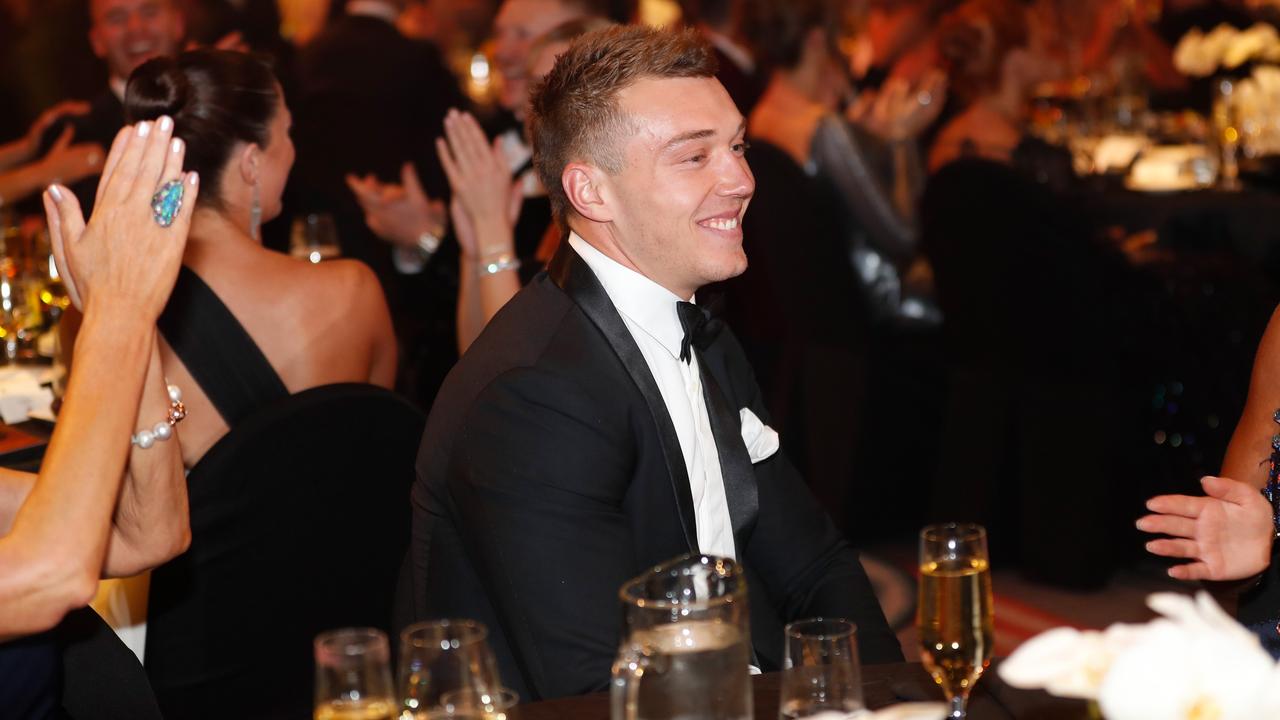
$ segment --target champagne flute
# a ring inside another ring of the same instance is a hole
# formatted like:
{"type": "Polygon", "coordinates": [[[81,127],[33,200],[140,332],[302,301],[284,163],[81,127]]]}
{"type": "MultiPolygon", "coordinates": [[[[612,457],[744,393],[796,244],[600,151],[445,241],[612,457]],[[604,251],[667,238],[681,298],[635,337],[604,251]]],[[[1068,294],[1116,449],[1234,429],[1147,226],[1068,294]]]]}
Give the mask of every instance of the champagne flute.
{"type": "Polygon", "coordinates": [[[856,625],[846,620],[818,618],[791,623],[785,627],[786,644],[780,695],[779,720],[792,720],[834,713],[844,718],[865,708],[862,690],[856,639],[856,625]]]}
{"type": "Polygon", "coordinates": [[[316,677],[316,698],[314,720],[395,720],[397,713],[390,673],[388,640],[384,632],[371,628],[349,628],[323,633],[315,639],[316,677]]]}
{"type": "Polygon", "coordinates": [[[950,719],[961,720],[966,717],[966,704],[972,688],[989,664],[993,650],[994,625],[989,562],[985,529],[981,525],[949,523],[925,527],[920,534],[920,563],[921,577],[917,615],[922,662],[942,689],[951,706],[950,719]]]}
{"type": "MultiPolygon", "coordinates": [[[[493,655],[487,643],[487,628],[481,623],[471,620],[444,619],[413,624],[401,633],[400,684],[403,718],[422,718],[457,715],[445,698],[498,698],[502,689],[493,655]]],[[[514,698],[507,698],[507,704],[514,704],[514,698]]]]}

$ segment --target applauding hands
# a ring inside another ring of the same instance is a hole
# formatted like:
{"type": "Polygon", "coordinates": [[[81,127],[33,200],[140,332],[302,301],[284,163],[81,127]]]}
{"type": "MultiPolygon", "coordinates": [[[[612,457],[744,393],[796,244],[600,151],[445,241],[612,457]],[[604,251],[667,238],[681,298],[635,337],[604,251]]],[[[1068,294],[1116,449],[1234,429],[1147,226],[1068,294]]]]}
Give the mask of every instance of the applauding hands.
{"type": "Polygon", "coordinates": [[[861,126],[886,141],[897,142],[915,138],[936,120],[946,101],[946,75],[934,69],[913,86],[903,79],[891,78],[878,93],[865,91],[851,104],[847,113],[847,119],[861,126]]]}
{"type": "Polygon", "coordinates": [[[180,266],[198,190],[198,176],[181,171],[186,147],[180,139],[173,138],[173,121],[165,116],[156,121],[124,127],[116,136],[105,164],[94,211],[87,225],[76,197],[65,187],[53,184],[43,196],[55,259],[73,302],[82,309],[92,302],[109,303],[154,322],[167,302],[180,266]]]}

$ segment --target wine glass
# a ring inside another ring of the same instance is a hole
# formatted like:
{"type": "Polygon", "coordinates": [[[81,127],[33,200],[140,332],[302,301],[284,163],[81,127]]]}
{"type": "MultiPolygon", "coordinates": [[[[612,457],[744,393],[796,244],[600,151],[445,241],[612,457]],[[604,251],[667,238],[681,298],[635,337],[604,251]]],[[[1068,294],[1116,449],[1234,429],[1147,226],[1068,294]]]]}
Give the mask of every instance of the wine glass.
{"type": "Polygon", "coordinates": [[[328,213],[312,213],[295,219],[291,228],[290,245],[290,252],[293,257],[307,260],[313,263],[318,263],[324,260],[340,257],[341,252],[333,216],[328,213]]]}
{"type": "Polygon", "coordinates": [[[792,720],[835,712],[841,717],[863,710],[864,706],[856,639],[856,625],[846,620],[818,618],[791,623],[785,627],[786,645],[780,695],[779,720],[792,720]]]}
{"type": "Polygon", "coordinates": [[[922,662],[942,689],[951,707],[950,718],[957,720],[966,718],[966,703],[972,688],[989,664],[993,650],[994,626],[989,562],[985,529],[981,525],[949,523],[925,527],[920,534],[920,564],[921,578],[917,611],[917,626],[920,637],[922,662]]]}
{"type": "Polygon", "coordinates": [[[315,639],[316,687],[314,720],[396,720],[397,713],[390,673],[388,640],[384,633],[372,628],[349,628],[323,633],[315,639]]]}
{"type": "MultiPolygon", "coordinates": [[[[487,643],[487,628],[481,623],[471,620],[442,619],[414,624],[405,629],[401,635],[400,660],[400,688],[404,717],[422,718],[457,715],[456,709],[451,712],[445,698],[477,699],[470,707],[483,706],[482,697],[497,697],[502,689],[492,652],[487,643]]],[[[477,712],[482,715],[493,713],[477,712]]]]}

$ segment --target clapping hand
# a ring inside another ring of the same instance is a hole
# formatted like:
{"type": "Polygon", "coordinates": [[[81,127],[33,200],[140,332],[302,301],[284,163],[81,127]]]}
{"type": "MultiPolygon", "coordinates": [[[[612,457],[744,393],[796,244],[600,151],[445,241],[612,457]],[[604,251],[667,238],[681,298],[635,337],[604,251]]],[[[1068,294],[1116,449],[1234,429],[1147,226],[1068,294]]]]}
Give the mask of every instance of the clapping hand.
{"type": "Polygon", "coordinates": [[[355,196],[364,213],[366,223],[373,232],[383,239],[404,247],[416,247],[419,237],[426,231],[438,237],[443,236],[447,224],[444,203],[430,198],[424,190],[412,163],[405,163],[401,170],[402,184],[382,183],[370,174],[362,178],[352,175],[346,177],[347,184],[355,196]]]}
{"type": "Polygon", "coordinates": [[[86,225],[78,200],[66,187],[52,184],[43,197],[55,260],[72,301],[82,310],[90,305],[119,308],[123,312],[139,314],[153,322],[164,308],[177,277],[198,193],[197,174],[182,172],[185,144],[172,136],[173,122],[164,116],[158,122],[145,122],[123,128],[116,136],[106,160],[92,216],[86,225]],[[180,196],[181,203],[164,227],[152,205],[161,190],[167,190],[169,197],[180,196]]]}
{"type": "Polygon", "coordinates": [[[468,113],[450,110],[445,120],[446,138],[436,139],[437,151],[453,192],[451,213],[464,257],[479,257],[510,250],[506,247],[478,247],[480,234],[479,225],[488,222],[505,223],[504,232],[498,234],[508,240],[518,218],[523,197],[518,181],[514,183],[498,138],[490,144],[476,119],[468,113]]]}
{"type": "Polygon", "coordinates": [[[90,107],[88,103],[81,101],[68,100],[59,103],[45,110],[32,124],[23,138],[24,154],[26,159],[34,158],[38,152],[47,131],[57,122],[68,116],[79,116],[89,113],[90,107]]]}
{"type": "Polygon", "coordinates": [[[848,120],[861,126],[886,141],[899,142],[916,138],[938,118],[946,99],[946,75],[934,69],[913,86],[901,78],[890,78],[879,93],[863,92],[849,108],[846,115],[848,120]]]}
{"type": "Polygon", "coordinates": [[[1271,505],[1255,487],[1229,478],[1205,477],[1201,481],[1207,497],[1171,495],[1153,497],[1146,504],[1152,513],[1137,520],[1137,527],[1144,532],[1163,534],[1171,537],[1149,541],[1146,548],[1154,554],[1172,558],[1184,558],[1192,561],[1169,568],[1169,575],[1177,579],[1225,581],[1245,579],[1265,570],[1269,566],[1274,529],[1271,505]]]}
{"type": "Polygon", "coordinates": [[[95,174],[101,169],[104,153],[102,147],[96,143],[86,143],[72,144],[74,129],[68,126],[62,132],[48,152],[40,161],[43,176],[56,183],[70,184],[95,174]]]}

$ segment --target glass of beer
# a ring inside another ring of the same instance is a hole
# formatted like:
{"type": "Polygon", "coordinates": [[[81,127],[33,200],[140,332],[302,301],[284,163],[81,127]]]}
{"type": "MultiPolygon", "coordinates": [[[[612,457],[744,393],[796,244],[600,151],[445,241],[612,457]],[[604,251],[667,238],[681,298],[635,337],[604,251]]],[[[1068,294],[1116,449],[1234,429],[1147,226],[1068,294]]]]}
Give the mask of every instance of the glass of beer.
{"type": "Polygon", "coordinates": [[[920,637],[922,662],[942,689],[951,707],[950,719],[966,718],[966,704],[972,688],[989,664],[993,652],[994,636],[992,595],[986,533],[981,525],[950,523],[925,527],[920,534],[920,580],[917,614],[917,625],[920,637]]]}
{"type": "Polygon", "coordinates": [[[314,720],[395,720],[398,714],[391,681],[388,640],[384,632],[371,628],[349,628],[323,633],[315,639],[316,679],[316,696],[314,720]]]}

